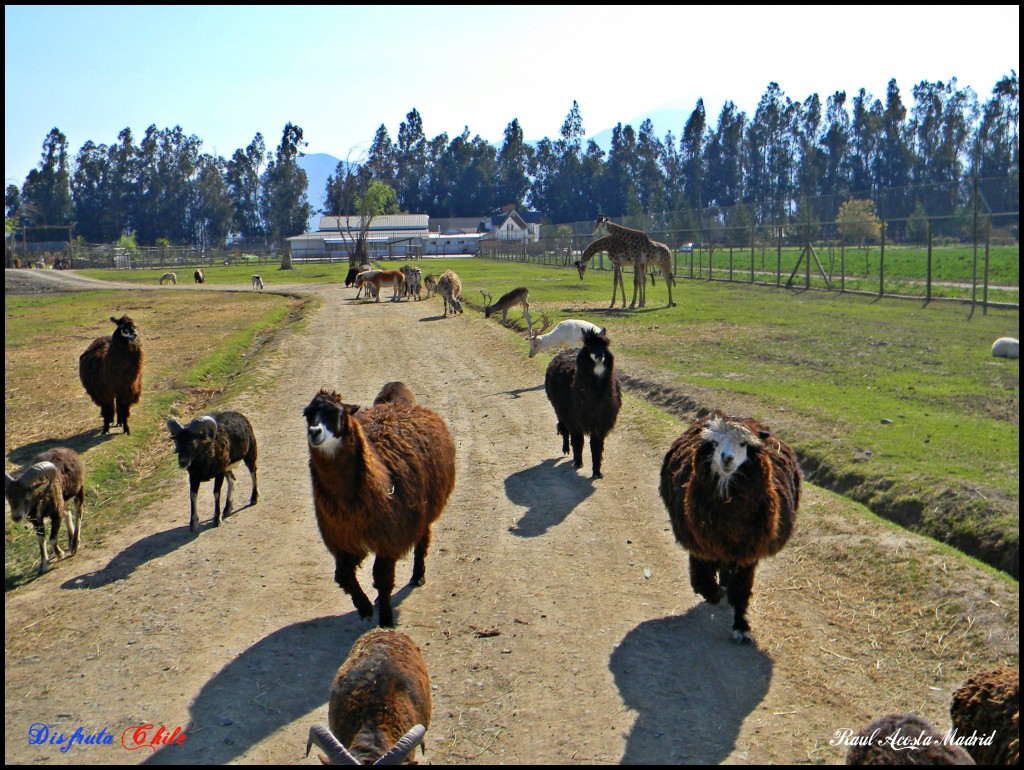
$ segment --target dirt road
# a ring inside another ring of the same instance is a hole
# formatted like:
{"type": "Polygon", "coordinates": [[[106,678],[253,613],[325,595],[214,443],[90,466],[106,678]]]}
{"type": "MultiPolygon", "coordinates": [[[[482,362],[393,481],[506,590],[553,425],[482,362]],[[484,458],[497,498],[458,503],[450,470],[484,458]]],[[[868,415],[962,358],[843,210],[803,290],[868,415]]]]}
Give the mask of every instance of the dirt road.
{"type": "MultiPolygon", "coordinates": [[[[950,692],[979,666],[1017,660],[1017,591],[910,534],[850,513],[837,496],[807,488],[794,541],[757,572],[751,616],[756,646],[738,647],[730,642],[731,610],[698,603],[688,584],[685,555],[674,543],[657,489],[659,462],[681,424],[659,417],[630,397],[605,452],[605,479],[590,481],[589,458],[579,473],[561,456],[553,412],[543,392],[543,368],[513,345],[510,332],[474,313],[443,320],[440,301],[354,303],[354,290],[313,286],[326,300],[304,329],[286,331],[261,364],[276,376],[272,387],[225,404],[250,416],[259,442],[260,501],[212,528],[212,483],[200,490],[201,532],[189,534],[186,475],[161,502],[142,511],[121,542],[107,549],[90,547],[86,520],[83,552],[5,597],[5,759],[7,763],[317,763],[303,757],[309,724],[326,720],[327,686],[364,625],[338,586],[313,517],[302,409],[321,385],[336,389],[351,403],[369,403],[386,380],[402,380],[447,422],[457,443],[457,484],[449,506],[434,530],[425,587],[396,593],[397,625],[420,643],[432,677],[434,705],[424,762],[437,764],[841,762],[846,749],[828,744],[836,731],[893,710],[916,710],[946,730],[950,692]],[[178,745],[124,750],[122,734],[144,724],[182,729],[187,737],[178,745]],[[33,724],[49,725],[50,734],[106,731],[112,745],[29,745],[33,724]]],[[[249,500],[248,474],[240,473],[236,500],[249,500]]],[[[398,585],[407,581],[412,561],[399,562],[398,585]]],[[[360,579],[369,592],[371,577],[364,567],[360,579]]]]}

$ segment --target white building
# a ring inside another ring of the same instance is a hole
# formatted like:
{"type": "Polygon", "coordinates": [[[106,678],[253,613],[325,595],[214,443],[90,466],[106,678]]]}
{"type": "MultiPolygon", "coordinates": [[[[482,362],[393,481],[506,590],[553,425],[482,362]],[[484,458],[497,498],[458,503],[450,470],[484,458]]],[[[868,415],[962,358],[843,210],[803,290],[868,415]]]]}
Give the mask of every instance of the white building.
{"type": "MultiPolygon", "coordinates": [[[[372,218],[366,237],[369,258],[376,259],[392,258],[399,259],[411,258],[422,253],[424,242],[429,234],[427,214],[407,214],[403,215],[383,215],[372,218]]],[[[362,218],[357,216],[322,216],[317,231],[287,238],[292,258],[336,259],[347,260],[361,231],[362,218]]]]}

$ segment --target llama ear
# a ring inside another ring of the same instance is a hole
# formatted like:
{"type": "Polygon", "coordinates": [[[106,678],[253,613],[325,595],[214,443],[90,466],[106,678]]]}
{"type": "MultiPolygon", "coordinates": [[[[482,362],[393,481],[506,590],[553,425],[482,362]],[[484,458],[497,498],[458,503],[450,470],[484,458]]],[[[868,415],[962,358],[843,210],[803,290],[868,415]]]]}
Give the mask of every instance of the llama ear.
{"type": "Polygon", "coordinates": [[[353,415],[357,413],[361,407],[360,405],[356,405],[344,404],[343,407],[344,412],[349,415],[353,415]]]}

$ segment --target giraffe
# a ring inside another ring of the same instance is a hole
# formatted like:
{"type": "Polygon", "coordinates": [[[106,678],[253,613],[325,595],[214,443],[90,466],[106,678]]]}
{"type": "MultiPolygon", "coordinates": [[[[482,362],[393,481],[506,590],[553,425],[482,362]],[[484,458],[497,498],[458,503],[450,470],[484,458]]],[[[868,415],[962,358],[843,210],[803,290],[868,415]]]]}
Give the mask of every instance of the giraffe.
{"type": "Polygon", "coordinates": [[[581,281],[584,277],[587,264],[595,255],[602,251],[607,251],[613,266],[613,294],[609,308],[615,307],[615,299],[618,288],[622,286],[622,307],[625,308],[625,291],[622,268],[632,261],[627,255],[626,251],[622,249],[618,241],[610,236],[605,236],[594,241],[586,247],[580,259],[573,264],[578,268],[581,281]]]}
{"type": "Polygon", "coordinates": [[[672,299],[672,287],[675,283],[672,266],[672,253],[667,245],[653,240],[644,232],[613,223],[607,215],[598,215],[594,228],[595,233],[603,224],[608,234],[606,237],[613,238],[618,245],[616,252],[625,254],[626,258],[634,263],[634,295],[631,308],[636,305],[638,290],[640,297],[640,308],[645,306],[646,281],[644,275],[649,266],[653,270],[656,266],[664,276],[668,292],[668,307],[676,306],[672,299]]]}

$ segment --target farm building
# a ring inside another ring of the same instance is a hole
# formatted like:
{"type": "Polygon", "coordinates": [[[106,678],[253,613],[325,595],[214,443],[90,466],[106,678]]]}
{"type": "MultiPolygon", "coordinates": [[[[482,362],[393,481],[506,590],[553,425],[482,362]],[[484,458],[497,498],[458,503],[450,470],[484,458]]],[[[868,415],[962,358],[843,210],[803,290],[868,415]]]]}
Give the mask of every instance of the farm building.
{"type": "Polygon", "coordinates": [[[541,215],[537,212],[521,212],[513,210],[508,212],[492,217],[489,224],[488,229],[498,240],[523,240],[536,243],[539,239],[540,233],[541,215]]]}
{"type": "MultiPolygon", "coordinates": [[[[403,215],[386,215],[374,217],[367,232],[367,243],[371,258],[406,258],[422,253],[423,242],[429,235],[427,214],[407,214],[403,215]]],[[[314,259],[334,258],[347,260],[362,226],[361,217],[335,216],[322,216],[317,231],[287,238],[292,258],[297,259],[309,258],[314,259]]]]}

